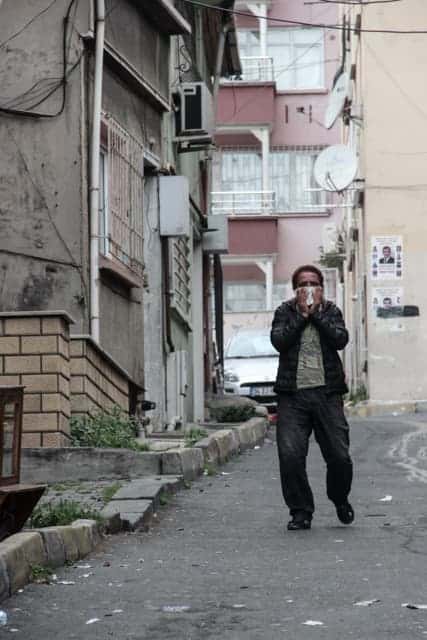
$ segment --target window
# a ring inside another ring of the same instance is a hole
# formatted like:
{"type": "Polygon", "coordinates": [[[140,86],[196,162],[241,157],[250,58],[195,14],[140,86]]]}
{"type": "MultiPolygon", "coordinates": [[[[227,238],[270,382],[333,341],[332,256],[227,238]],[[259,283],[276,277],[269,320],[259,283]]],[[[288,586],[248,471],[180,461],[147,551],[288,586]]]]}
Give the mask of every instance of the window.
{"type": "Polygon", "coordinates": [[[171,270],[172,298],[171,303],[184,319],[188,322],[190,318],[191,306],[191,267],[192,261],[191,256],[190,239],[184,236],[171,239],[170,244],[171,270]]]}
{"type": "Polygon", "coordinates": [[[221,160],[221,191],[258,191],[262,189],[262,165],[261,154],[252,149],[247,151],[229,152],[223,152],[221,160]]]}
{"type": "Polygon", "coordinates": [[[142,143],[135,139],[110,116],[105,115],[102,124],[102,150],[100,156],[100,252],[108,257],[114,257],[134,271],[141,273],[143,269],[143,221],[144,159],[142,143]]]}
{"type": "Polygon", "coordinates": [[[240,56],[244,58],[251,57],[260,56],[260,37],[258,31],[244,30],[238,30],[238,38],[239,50],[240,56]]]}
{"type": "MultiPolygon", "coordinates": [[[[320,148],[278,148],[271,150],[269,159],[270,187],[275,195],[275,211],[279,213],[313,211],[313,204],[321,210],[323,204],[326,209],[325,193],[319,191],[310,191],[310,189],[317,188],[313,175],[313,167],[320,148]]],[[[250,192],[262,190],[262,164],[260,154],[254,149],[237,149],[222,152],[221,165],[221,191],[250,192]]]]}
{"type": "Polygon", "coordinates": [[[271,188],[275,193],[276,211],[280,213],[312,211],[312,205],[326,205],[324,192],[309,190],[318,187],[314,180],[313,171],[314,164],[319,151],[311,149],[279,150],[275,149],[270,153],[270,178],[271,188]]]}
{"type": "MultiPolygon", "coordinates": [[[[270,28],[267,32],[267,55],[272,58],[274,79],[278,90],[284,91],[289,90],[320,89],[324,88],[325,81],[324,76],[324,32],[322,28],[305,28],[270,28]]],[[[252,64],[250,60],[245,62],[244,58],[252,58],[261,56],[260,36],[258,31],[240,30],[238,35],[240,54],[243,59],[243,80],[250,71],[246,66],[252,64]]]]}
{"type": "Polygon", "coordinates": [[[274,76],[278,90],[307,89],[320,89],[324,87],[324,33],[322,28],[270,28],[267,33],[267,46],[269,55],[273,58],[274,76]]]}
{"type": "Polygon", "coordinates": [[[225,312],[248,312],[261,311],[265,310],[266,295],[265,292],[265,285],[260,283],[224,283],[224,298],[225,312]]]}

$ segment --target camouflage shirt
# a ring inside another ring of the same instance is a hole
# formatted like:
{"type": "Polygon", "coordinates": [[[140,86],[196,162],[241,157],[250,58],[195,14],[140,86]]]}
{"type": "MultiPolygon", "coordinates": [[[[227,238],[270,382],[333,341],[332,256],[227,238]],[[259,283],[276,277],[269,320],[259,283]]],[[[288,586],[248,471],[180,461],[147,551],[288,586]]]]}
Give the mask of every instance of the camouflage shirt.
{"type": "Polygon", "coordinates": [[[310,321],[304,330],[301,339],[301,343],[298,362],[297,377],[297,389],[302,389],[313,388],[325,385],[325,378],[322,353],[319,334],[314,325],[310,321]]]}

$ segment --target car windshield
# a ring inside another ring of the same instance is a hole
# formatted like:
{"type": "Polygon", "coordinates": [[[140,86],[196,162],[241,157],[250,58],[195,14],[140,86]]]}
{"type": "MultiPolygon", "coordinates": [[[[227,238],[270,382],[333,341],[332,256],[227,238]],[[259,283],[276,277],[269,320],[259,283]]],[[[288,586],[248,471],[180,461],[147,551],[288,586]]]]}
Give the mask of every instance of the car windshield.
{"type": "Polygon", "coordinates": [[[261,334],[237,333],[230,341],[226,354],[226,358],[242,358],[265,357],[273,357],[279,355],[271,343],[269,333],[261,334]]]}

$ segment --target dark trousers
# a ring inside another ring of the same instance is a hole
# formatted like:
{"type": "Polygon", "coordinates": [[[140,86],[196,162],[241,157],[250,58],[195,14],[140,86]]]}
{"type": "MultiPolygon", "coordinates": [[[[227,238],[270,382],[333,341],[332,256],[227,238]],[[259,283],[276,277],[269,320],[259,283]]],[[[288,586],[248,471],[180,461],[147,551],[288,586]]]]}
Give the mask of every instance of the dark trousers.
{"type": "Polygon", "coordinates": [[[327,466],[327,496],[336,505],[345,503],[351,488],[352,478],[352,463],[349,452],[349,427],[344,414],[342,396],[326,394],[325,388],[319,387],[312,389],[300,390],[292,394],[279,396],[277,434],[277,438],[282,489],[284,499],[292,515],[302,511],[312,514],[314,510],[314,502],[306,471],[306,461],[310,436],[313,431],[327,466]]]}

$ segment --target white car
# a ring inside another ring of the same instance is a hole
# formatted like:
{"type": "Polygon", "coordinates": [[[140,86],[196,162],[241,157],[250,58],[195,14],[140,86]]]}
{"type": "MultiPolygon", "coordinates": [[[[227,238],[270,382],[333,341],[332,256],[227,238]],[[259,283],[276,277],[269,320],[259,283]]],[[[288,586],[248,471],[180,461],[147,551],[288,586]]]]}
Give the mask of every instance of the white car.
{"type": "Polygon", "coordinates": [[[270,342],[270,329],[240,329],[230,339],[225,350],[224,365],[224,393],[249,397],[268,407],[271,412],[275,410],[277,399],[273,390],[278,368],[279,355],[270,342]]]}

